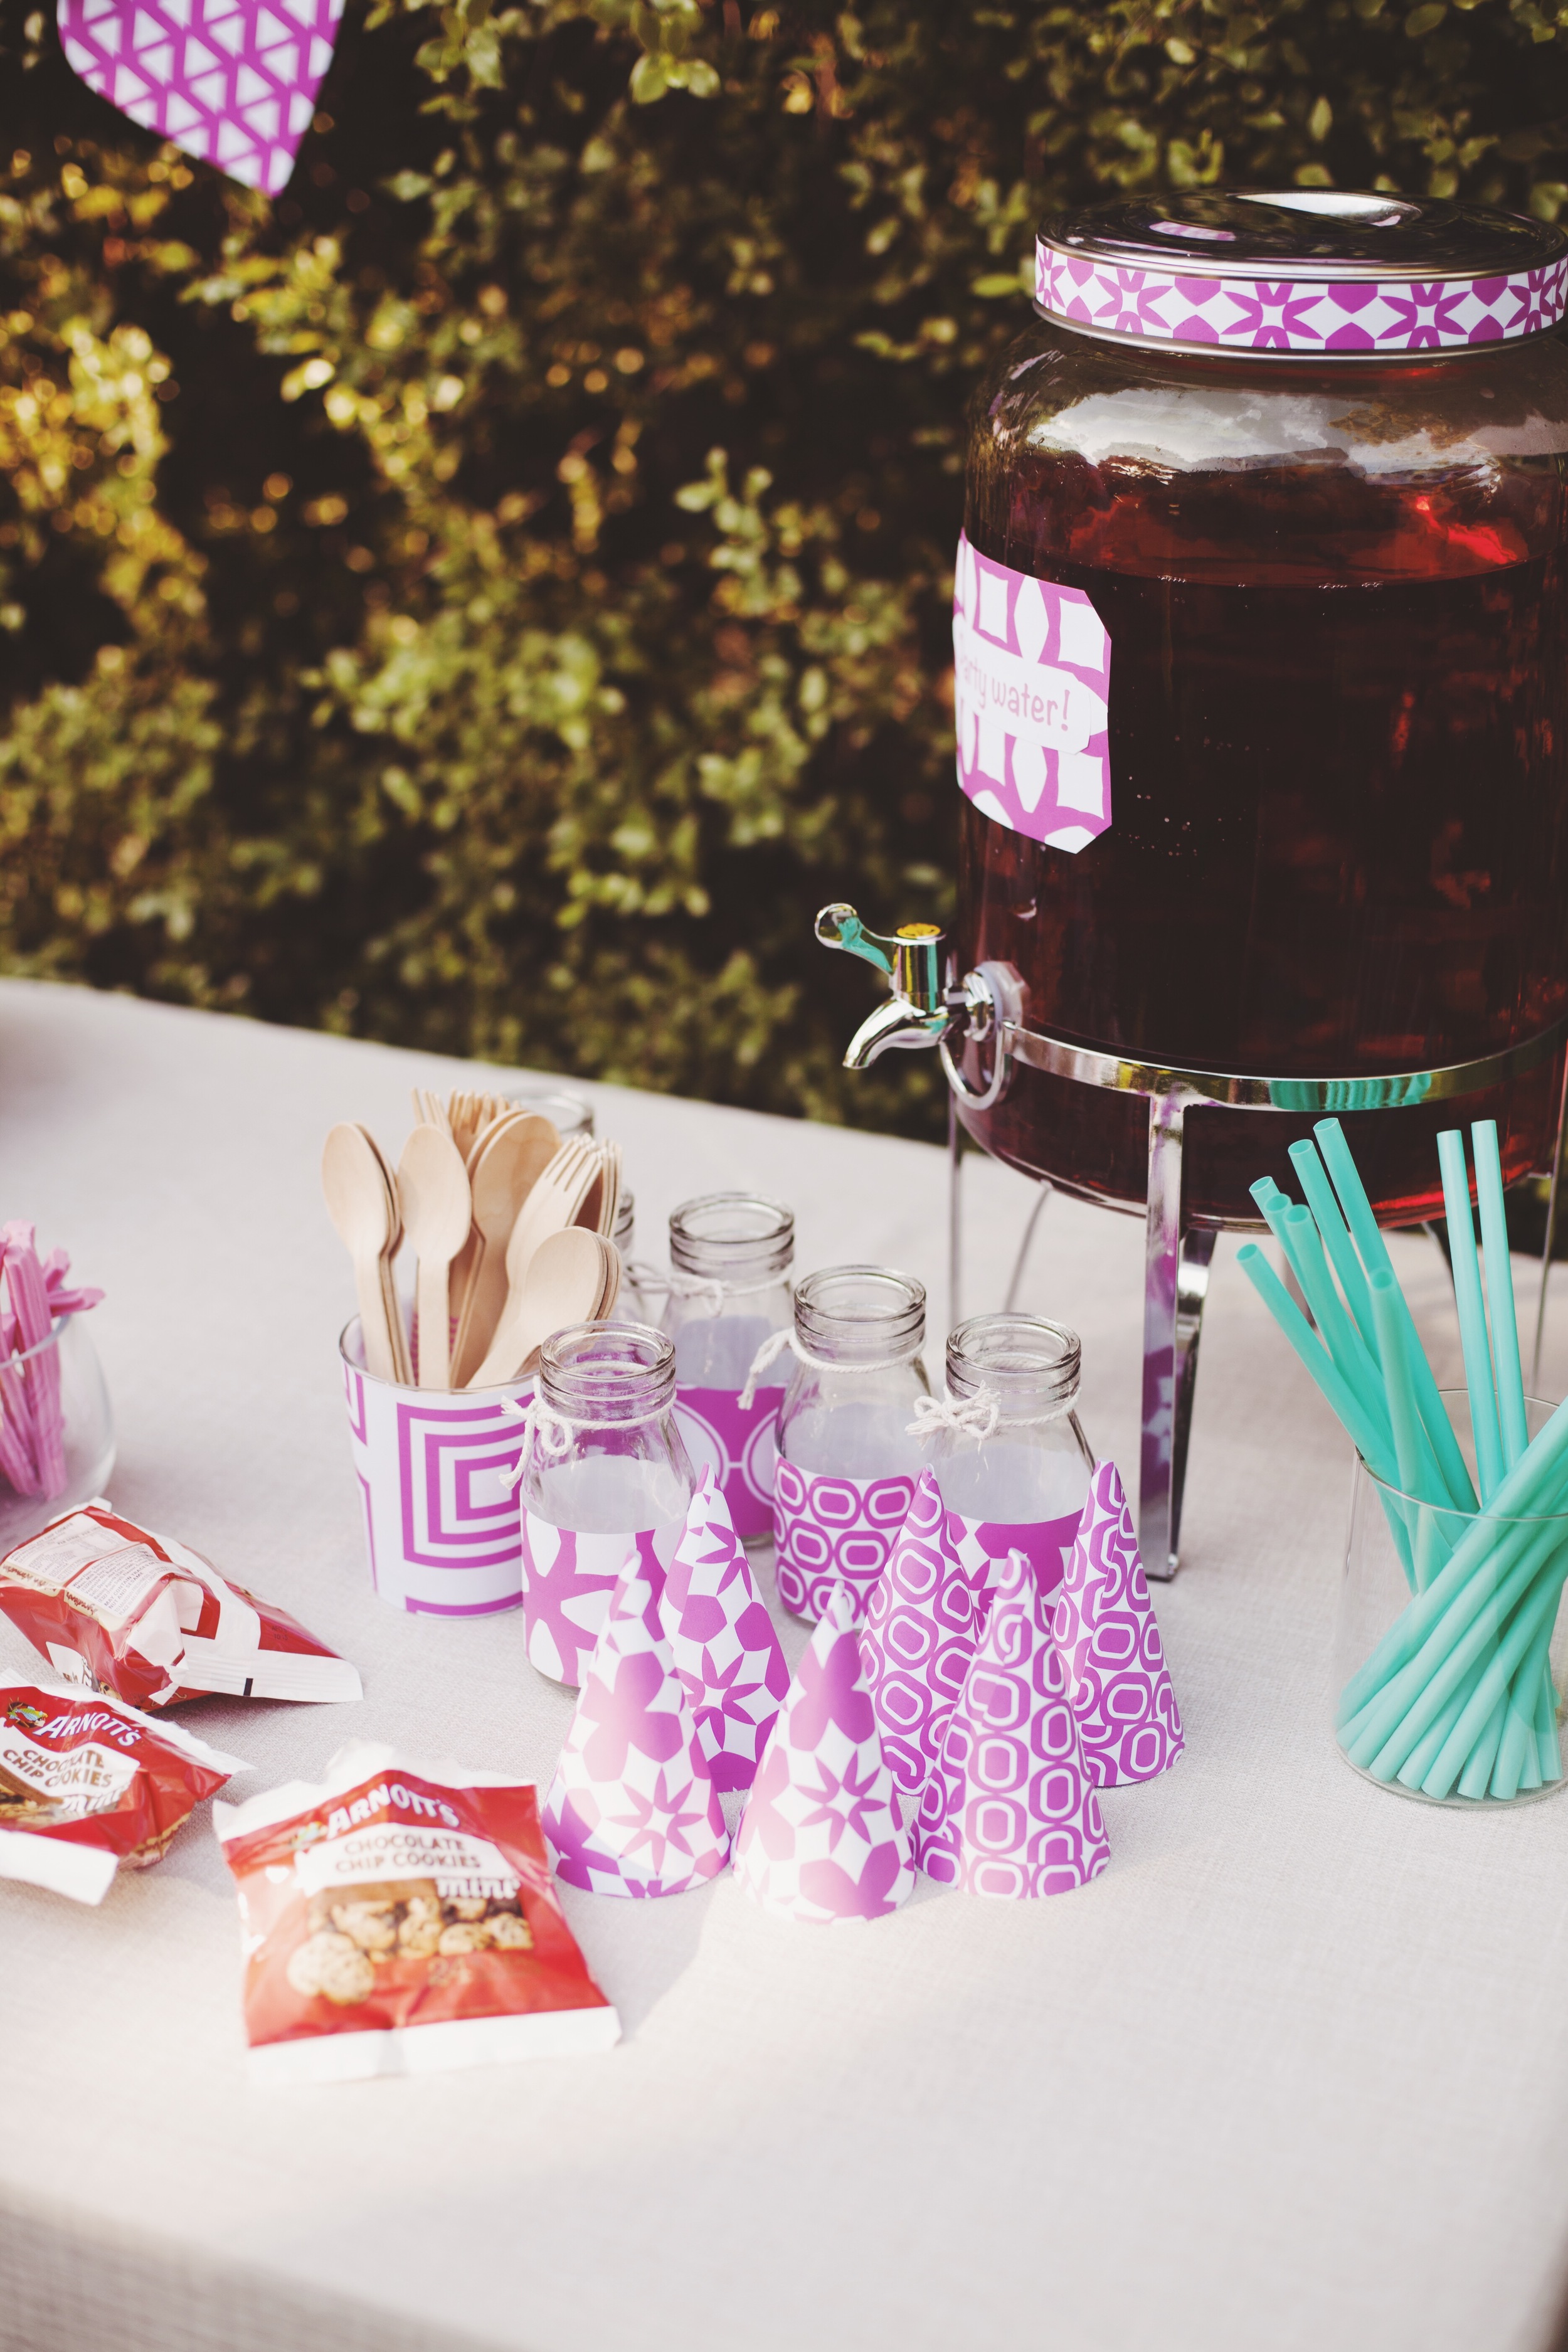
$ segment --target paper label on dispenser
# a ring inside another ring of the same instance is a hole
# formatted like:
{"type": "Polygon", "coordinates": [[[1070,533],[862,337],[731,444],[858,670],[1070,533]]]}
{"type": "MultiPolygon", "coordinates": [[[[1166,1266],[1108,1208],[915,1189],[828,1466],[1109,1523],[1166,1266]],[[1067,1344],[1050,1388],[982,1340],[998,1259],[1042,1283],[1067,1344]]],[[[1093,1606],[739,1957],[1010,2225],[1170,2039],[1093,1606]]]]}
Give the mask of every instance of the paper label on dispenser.
{"type": "Polygon", "coordinates": [[[957,776],[962,790],[985,815],[1038,842],[1076,854],[1110,826],[1112,812],[1107,727],[1111,652],[1110,635],[1086,593],[1022,572],[981,555],[961,532],[955,572],[953,603],[957,776]]]}

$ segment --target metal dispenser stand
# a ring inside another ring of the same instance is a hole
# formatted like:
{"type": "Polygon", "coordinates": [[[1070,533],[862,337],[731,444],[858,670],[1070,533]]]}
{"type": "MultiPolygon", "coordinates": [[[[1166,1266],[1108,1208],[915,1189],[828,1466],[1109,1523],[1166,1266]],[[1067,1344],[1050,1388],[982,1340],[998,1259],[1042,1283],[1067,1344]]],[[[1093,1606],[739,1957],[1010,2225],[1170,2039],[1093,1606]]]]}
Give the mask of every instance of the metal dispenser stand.
{"type": "MultiPolygon", "coordinates": [[[[1021,985],[1011,967],[984,963],[958,982],[939,977],[943,935],[933,926],[908,926],[888,940],[866,931],[852,908],[837,902],[818,913],[818,941],[869,961],[889,979],[891,993],[856,1034],[844,1057],[847,1068],[865,1067],[887,1049],[937,1046],[953,1098],[951,1225],[954,1300],[958,1297],[961,1249],[958,1179],[961,1112],[988,1110],[1004,1093],[1012,1063],[1147,1099],[1149,1122],[1142,1422],[1138,1523],[1140,1547],[1147,1574],[1165,1580],[1175,1574],[1202,1318],[1218,1231],[1263,1232],[1261,1221],[1199,1225],[1188,1218],[1184,1190],[1184,1145],[1187,1113],[1213,1106],[1302,1116],[1456,1103],[1552,1060],[1568,1030],[1568,1017],[1501,1054],[1468,1063],[1367,1078],[1272,1078],[1163,1066],[1084,1049],[1023,1024],[1021,985]],[[953,1041],[992,1047],[991,1076],[983,1089],[971,1087],[949,1050],[953,1041]]],[[[1568,1094],[1566,1067],[1545,1234],[1537,1353],[1555,1232],[1568,1094]]]]}

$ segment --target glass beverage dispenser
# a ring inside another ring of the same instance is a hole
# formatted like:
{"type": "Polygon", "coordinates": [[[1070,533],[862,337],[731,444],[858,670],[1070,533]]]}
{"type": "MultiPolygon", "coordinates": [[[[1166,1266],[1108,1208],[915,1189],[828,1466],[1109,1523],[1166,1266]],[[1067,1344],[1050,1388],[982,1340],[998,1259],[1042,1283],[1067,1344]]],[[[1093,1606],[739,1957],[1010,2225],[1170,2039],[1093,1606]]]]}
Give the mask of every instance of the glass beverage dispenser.
{"type": "Polygon", "coordinates": [[[1037,245],[1037,320],[975,396],[953,614],[961,857],[957,940],[917,925],[879,942],[843,905],[824,909],[817,936],[879,964],[893,988],[845,1056],[856,1067],[890,1046],[938,1045],[966,1132],[1005,1163],[1148,1220],[1140,1538],[1150,1573],[1173,1570],[1200,1314],[1216,1231],[1258,1223],[1247,1188],[1325,1113],[1340,1115],[1384,1223],[1442,1215],[1435,1131],[1461,1118],[1497,1118],[1508,1181],[1556,1162],[1568,1011],[1568,614],[1563,604],[1568,358],[1562,342],[1568,242],[1557,228],[1476,206],[1319,190],[1127,199],[1047,222],[1037,245]]]}

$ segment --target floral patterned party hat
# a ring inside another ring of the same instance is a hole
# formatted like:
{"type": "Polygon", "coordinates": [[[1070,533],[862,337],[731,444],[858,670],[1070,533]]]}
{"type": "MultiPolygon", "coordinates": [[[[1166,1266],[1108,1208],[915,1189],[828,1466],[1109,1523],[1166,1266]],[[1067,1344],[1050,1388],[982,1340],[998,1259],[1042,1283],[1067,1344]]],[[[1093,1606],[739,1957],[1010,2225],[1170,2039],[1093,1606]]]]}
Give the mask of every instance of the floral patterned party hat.
{"type": "Polygon", "coordinates": [[[834,1589],[776,1719],[735,1843],[736,1874],[758,1903],[795,1921],[823,1924],[882,1917],[898,1907],[913,1888],[910,1849],[861,1665],[854,1601],[841,1584],[834,1589]]]}
{"type": "Polygon", "coordinates": [[[683,1687],[660,1626],[658,1600],[645,1560],[634,1550],[617,1586],[584,1676],[577,1705],[542,1818],[562,1879],[597,1893],[642,1898],[683,1892],[716,1875],[728,1859],[729,1836],[683,1687]]]}
{"type": "Polygon", "coordinates": [[[686,1524],[665,1577],[662,1622],[714,1786],[721,1790],[749,1789],[790,1680],[782,1648],[735,1530],[725,1497],[709,1467],[690,1503],[686,1524]]]}

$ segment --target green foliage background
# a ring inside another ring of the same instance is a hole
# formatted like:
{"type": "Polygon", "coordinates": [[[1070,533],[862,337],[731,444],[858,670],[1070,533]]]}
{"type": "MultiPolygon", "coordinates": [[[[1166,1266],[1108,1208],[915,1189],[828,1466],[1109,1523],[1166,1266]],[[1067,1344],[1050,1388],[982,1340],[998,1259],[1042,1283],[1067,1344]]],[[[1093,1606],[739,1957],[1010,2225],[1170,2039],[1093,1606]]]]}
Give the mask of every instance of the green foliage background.
{"type": "Polygon", "coordinates": [[[5,968],[733,1100],[930,1130],[940,1112],[928,1056],[903,1056],[848,1083],[837,1066],[847,1027],[869,1003],[865,974],[810,945],[815,907],[839,895],[887,923],[946,913],[953,824],[946,612],[967,391],[1022,319],[1035,216],[1058,200],[1154,184],[1300,183],[1472,194],[1552,216],[1567,202],[1568,0],[1101,0],[1099,5],[723,0],[353,1],[289,190],[271,204],[143,135],[76,82],[46,17],[0,4],[0,960],[5,968]]]}

